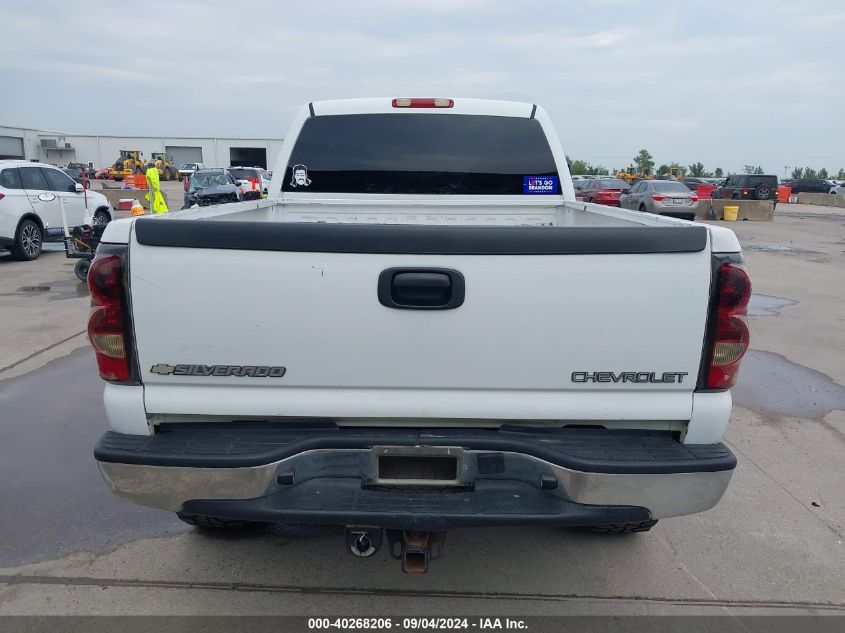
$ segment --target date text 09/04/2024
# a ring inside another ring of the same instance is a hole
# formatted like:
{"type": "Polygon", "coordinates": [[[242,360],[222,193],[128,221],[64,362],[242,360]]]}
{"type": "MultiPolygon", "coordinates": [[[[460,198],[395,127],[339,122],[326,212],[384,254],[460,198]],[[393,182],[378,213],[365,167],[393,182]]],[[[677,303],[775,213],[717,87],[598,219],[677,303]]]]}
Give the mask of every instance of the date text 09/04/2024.
{"type": "Polygon", "coordinates": [[[463,617],[452,618],[442,617],[407,617],[402,619],[387,617],[370,618],[360,617],[351,618],[308,618],[308,630],[330,630],[334,629],[355,631],[362,630],[388,630],[392,629],[409,631],[424,630],[521,630],[528,629],[525,620],[495,617],[491,618],[485,617],[467,618],[463,617]]]}

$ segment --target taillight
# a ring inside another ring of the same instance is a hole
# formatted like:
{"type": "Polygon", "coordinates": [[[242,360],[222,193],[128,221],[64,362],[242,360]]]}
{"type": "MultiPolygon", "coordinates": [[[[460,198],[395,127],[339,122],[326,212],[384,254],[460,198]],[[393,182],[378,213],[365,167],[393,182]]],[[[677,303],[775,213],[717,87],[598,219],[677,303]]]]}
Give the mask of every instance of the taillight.
{"type": "Polygon", "coordinates": [[[661,195],[653,194],[652,196],[653,200],[657,201],[661,201],[665,199],[665,196],[661,195]]]}
{"type": "Polygon", "coordinates": [[[696,202],[700,199],[699,198],[697,194],[694,194],[690,196],[690,200],[694,202],[696,202]]]}
{"type": "Polygon", "coordinates": [[[716,295],[713,307],[715,311],[715,321],[712,325],[712,346],[709,351],[710,359],[705,388],[712,389],[725,389],[735,385],[741,361],[749,346],[749,331],[747,321],[747,307],[751,294],[751,282],[744,268],[740,263],[730,262],[723,262],[718,266],[716,284],[716,295]]]}
{"type": "Polygon", "coordinates": [[[454,105],[454,100],[445,98],[396,98],[392,100],[392,106],[396,108],[402,107],[417,108],[452,108],[454,105]]]}
{"type": "Polygon", "coordinates": [[[88,273],[88,284],[91,297],[91,310],[88,323],[88,337],[94,349],[101,377],[105,380],[114,381],[128,381],[131,377],[128,343],[128,316],[125,311],[123,282],[124,274],[123,260],[118,254],[99,254],[92,263],[88,273]]]}
{"type": "Polygon", "coordinates": [[[0,200],[2,200],[5,196],[5,194],[0,193],[0,200]]]}
{"type": "Polygon", "coordinates": [[[185,176],[184,181],[184,190],[187,192],[189,189],[189,176],[185,176]]]}

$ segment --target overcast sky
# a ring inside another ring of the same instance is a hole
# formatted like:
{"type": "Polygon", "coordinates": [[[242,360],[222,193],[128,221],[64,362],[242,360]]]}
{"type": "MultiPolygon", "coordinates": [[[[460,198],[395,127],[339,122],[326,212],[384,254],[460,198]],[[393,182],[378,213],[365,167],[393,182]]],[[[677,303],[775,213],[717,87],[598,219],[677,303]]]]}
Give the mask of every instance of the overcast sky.
{"type": "Polygon", "coordinates": [[[2,0],[0,124],[86,133],[185,136],[283,137],[295,108],[310,100],[364,96],[470,96],[535,102],[547,108],[569,156],[621,168],[644,146],[658,163],[702,161],[708,169],[738,170],[750,162],[782,176],[786,165],[845,168],[845,4],[842,0],[634,2],[623,0],[501,2],[477,0],[245,2],[196,1],[90,2],[2,0]]]}

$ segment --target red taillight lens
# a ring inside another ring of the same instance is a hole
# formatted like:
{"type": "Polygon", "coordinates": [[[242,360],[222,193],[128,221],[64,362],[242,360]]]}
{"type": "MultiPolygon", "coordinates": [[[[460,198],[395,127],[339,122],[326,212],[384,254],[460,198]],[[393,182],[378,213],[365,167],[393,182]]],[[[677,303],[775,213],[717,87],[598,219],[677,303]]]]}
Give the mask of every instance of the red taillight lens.
{"type": "Polygon", "coordinates": [[[100,374],[103,379],[113,381],[126,381],[130,379],[130,366],[127,352],[125,318],[122,294],[123,262],[118,255],[106,255],[95,258],[88,272],[88,284],[91,297],[91,311],[88,323],[88,337],[95,351],[100,374]]]}
{"type": "Polygon", "coordinates": [[[666,196],[653,194],[652,196],[653,200],[657,201],[661,201],[664,200],[665,197],[666,196]]]}
{"type": "Polygon", "coordinates": [[[184,190],[187,191],[188,191],[189,187],[189,178],[187,175],[184,179],[184,190]]]}
{"type": "Polygon", "coordinates": [[[706,387],[712,389],[722,389],[729,388],[735,384],[742,358],[749,346],[749,331],[747,323],[747,307],[751,294],[751,282],[744,268],[739,264],[725,262],[719,267],[718,292],[716,307],[717,313],[711,363],[709,368],[706,387]]]}
{"type": "Polygon", "coordinates": [[[396,98],[392,100],[392,107],[425,108],[452,108],[454,105],[454,100],[445,98],[396,98]]]}
{"type": "Polygon", "coordinates": [[[700,199],[699,198],[697,194],[694,194],[690,196],[690,200],[694,202],[696,202],[700,199]]]}
{"type": "Polygon", "coordinates": [[[5,196],[5,194],[0,193],[0,200],[2,200],[5,196]]]}

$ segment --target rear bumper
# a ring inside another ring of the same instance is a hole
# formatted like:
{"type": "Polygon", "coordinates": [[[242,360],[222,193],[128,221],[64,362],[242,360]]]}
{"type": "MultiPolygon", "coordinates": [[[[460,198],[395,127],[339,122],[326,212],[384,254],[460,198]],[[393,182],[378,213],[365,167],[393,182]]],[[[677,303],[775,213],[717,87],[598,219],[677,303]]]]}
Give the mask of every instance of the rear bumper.
{"type": "Polygon", "coordinates": [[[106,482],[117,495],[143,505],[180,512],[254,521],[290,521],[425,530],[494,525],[594,525],[642,521],[694,513],[714,506],[727,488],[736,459],[724,445],[682,445],[665,432],[574,429],[532,430],[499,429],[373,429],[325,427],[294,428],[267,424],[213,425],[170,425],[152,437],[105,433],[94,452],[106,482]],[[432,482],[385,480],[379,469],[379,459],[396,454],[407,456],[444,456],[455,460],[455,480],[432,482]]]}

